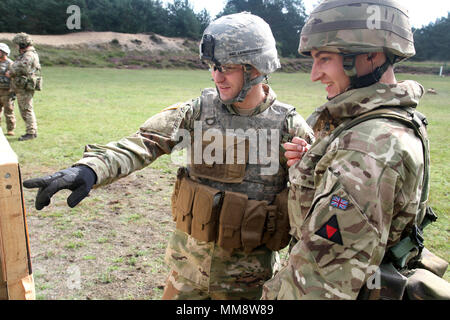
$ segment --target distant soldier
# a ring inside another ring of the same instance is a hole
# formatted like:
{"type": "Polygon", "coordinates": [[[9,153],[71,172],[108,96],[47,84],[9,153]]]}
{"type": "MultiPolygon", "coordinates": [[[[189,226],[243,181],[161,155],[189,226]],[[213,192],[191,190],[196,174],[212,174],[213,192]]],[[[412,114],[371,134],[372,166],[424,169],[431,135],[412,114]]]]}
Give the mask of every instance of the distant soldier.
{"type": "Polygon", "coordinates": [[[10,90],[10,79],[5,75],[13,61],[7,57],[10,55],[10,48],[4,43],[0,43],[0,120],[2,111],[3,110],[5,117],[7,127],[7,131],[6,135],[13,136],[16,123],[14,112],[14,104],[13,100],[14,94],[10,90]]]}
{"type": "Polygon", "coordinates": [[[293,106],[279,102],[275,93],[265,82],[266,77],[280,67],[275,40],[268,24],[258,17],[248,13],[241,13],[221,17],[210,24],[204,33],[200,47],[200,58],[208,63],[216,88],[206,88],[198,98],[171,106],[148,119],[136,133],[119,141],[103,145],[93,144],[87,146],[83,158],[72,167],[49,176],[25,181],[23,186],[39,188],[35,204],[38,210],[48,205],[53,194],[62,189],[74,190],[67,203],[72,207],[88,195],[91,188],[108,184],[150,164],[160,156],[172,152],[181,133],[193,148],[193,158],[186,168],[180,168],[172,199],[172,211],[176,226],[166,252],[166,261],[171,268],[162,299],[260,299],[262,291],[262,284],[272,276],[276,252],[287,245],[290,238],[287,211],[287,160],[279,153],[282,143],[297,135],[311,143],[313,139],[312,131],[293,106]],[[206,156],[212,136],[216,145],[213,159],[206,156]],[[270,149],[270,171],[267,171],[269,164],[260,156],[270,149]]]}
{"type": "Polygon", "coordinates": [[[12,89],[16,94],[21,115],[26,124],[26,133],[19,138],[19,141],[29,140],[37,137],[37,124],[35,114],[33,108],[33,98],[35,90],[40,90],[42,78],[40,76],[40,72],[41,68],[38,55],[35,49],[32,45],[33,43],[31,38],[28,34],[20,33],[13,38],[13,43],[17,44],[19,49],[20,54],[16,61],[10,66],[10,70],[5,74],[11,78],[11,85],[12,89]]]}

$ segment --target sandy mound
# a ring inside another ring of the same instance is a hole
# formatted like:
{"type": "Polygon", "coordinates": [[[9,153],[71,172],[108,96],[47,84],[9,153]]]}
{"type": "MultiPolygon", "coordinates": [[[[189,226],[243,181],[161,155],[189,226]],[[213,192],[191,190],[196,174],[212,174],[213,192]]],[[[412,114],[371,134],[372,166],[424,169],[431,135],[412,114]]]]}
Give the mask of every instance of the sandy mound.
{"type": "MultiPolygon", "coordinates": [[[[181,38],[170,38],[154,34],[131,34],[111,32],[79,32],[62,35],[31,35],[35,43],[39,45],[46,45],[58,47],[64,47],[75,48],[79,47],[98,48],[106,44],[111,44],[120,45],[124,50],[153,51],[166,51],[179,52],[186,51],[186,46],[189,41],[181,38]]],[[[11,41],[15,34],[13,33],[0,33],[0,39],[9,40],[11,41]]]]}

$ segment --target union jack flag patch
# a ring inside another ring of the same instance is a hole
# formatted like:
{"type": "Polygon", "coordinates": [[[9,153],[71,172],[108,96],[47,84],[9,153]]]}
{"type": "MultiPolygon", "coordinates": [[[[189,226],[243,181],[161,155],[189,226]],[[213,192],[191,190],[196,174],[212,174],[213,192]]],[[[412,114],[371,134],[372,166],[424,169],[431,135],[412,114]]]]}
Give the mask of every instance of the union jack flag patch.
{"type": "Polygon", "coordinates": [[[331,201],[330,205],[337,208],[342,210],[346,210],[349,204],[349,201],[343,198],[334,195],[331,200],[331,201]]]}

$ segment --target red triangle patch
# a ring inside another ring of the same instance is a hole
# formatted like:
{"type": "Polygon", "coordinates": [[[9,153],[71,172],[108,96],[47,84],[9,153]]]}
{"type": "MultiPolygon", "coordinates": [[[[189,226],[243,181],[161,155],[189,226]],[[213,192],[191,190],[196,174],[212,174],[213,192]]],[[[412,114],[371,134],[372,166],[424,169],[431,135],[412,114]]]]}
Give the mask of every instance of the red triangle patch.
{"type": "Polygon", "coordinates": [[[329,239],[336,233],[337,229],[328,225],[326,225],[326,229],[327,235],[329,239]]]}

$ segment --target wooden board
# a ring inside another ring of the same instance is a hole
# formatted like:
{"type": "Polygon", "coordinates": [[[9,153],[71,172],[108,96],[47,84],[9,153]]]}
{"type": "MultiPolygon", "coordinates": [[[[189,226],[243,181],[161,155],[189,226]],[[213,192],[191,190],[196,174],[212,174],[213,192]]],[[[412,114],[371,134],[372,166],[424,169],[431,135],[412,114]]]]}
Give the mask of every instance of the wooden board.
{"type": "Polygon", "coordinates": [[[31,265],[29,240],[27,228],[25,208],[23,198],[22,182],[20,172],[20,167],[15,154],[0,129],[0,299],[20,300],[23,299],[34,299],[34,283],[32,275],[31,265]]]}

